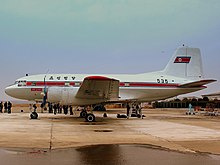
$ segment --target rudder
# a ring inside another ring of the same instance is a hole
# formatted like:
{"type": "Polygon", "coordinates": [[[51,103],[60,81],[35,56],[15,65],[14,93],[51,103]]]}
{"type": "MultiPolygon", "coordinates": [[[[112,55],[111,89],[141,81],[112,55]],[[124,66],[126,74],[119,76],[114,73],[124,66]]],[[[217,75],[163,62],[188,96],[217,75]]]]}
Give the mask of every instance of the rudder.
{"type": "Polygon", "coordinates": [[[195,79],[199,79],[203,78],[203,72],[201,55],[200,50],[199,48],[180,47],[180,48],[177,49],[167,65],[163,71],[165,74],[174,76],[178,77],[195,79]]]}

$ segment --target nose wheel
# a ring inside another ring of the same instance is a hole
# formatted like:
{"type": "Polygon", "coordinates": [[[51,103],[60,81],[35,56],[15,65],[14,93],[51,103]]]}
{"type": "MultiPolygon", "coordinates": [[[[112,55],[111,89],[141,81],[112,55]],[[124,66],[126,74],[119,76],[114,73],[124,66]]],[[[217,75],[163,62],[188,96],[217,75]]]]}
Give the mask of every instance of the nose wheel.
{"type": "Polygon", "coordinates": [[[38,116],[37,112],[33,112],[30,114],[30,118],[33,119],[37,119],[38,117],[38,116]]]}

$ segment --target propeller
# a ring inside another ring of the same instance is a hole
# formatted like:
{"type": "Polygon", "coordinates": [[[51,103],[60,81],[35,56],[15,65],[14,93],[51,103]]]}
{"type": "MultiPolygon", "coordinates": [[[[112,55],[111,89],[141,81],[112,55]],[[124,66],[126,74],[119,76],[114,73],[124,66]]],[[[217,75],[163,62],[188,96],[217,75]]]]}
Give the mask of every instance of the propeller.
{"type": "Polygon", "coordinates": [[[46,105],[47,101],[47,94],[46,81],[46,74],[44,78],[44,83],[43,96],[43,102],[42,102],[44,106],[46,105]]]}

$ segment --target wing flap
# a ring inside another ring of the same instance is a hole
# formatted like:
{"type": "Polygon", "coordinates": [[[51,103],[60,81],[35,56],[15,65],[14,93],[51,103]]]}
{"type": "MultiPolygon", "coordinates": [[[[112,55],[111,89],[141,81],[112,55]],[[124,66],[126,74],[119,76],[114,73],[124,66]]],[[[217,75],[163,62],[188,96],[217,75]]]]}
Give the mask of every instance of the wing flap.
{"type": "Polygon", "coordinates": [[[201,87],[201,86],[217,81],[213,79],[208,79],[206,80],[202,80],[193,82],[180,85],[177,87],[186,88],[201,87]]]}
{"type": "Polygon", "coordinates": [[[85,99],[94,99],[111,100],[118,99],[119,97],[119,81],[111,78],[100,76],[88,76],[90,77],[86,77],[83,82],[76,95],[76,98],[85,99]]]}

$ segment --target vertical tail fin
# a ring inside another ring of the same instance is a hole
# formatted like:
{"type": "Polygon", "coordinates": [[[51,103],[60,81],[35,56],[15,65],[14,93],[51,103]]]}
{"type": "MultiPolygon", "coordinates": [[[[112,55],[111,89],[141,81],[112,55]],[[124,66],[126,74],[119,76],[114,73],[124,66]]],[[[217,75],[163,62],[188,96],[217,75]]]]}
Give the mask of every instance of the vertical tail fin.
{"type": "Polygon", "coordinates": [[[163,71],[165,74],[174,76],[178,77],[195,79],[199,79],[203,78],[203,74],[202,61],[201,56],[200,49],[197,48],[181,47],[177,49],[167,65],[163,71]]]}

